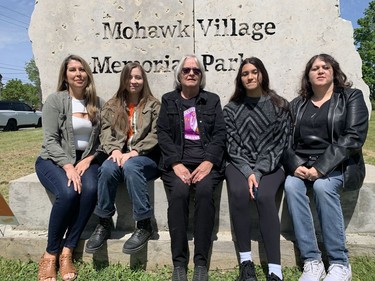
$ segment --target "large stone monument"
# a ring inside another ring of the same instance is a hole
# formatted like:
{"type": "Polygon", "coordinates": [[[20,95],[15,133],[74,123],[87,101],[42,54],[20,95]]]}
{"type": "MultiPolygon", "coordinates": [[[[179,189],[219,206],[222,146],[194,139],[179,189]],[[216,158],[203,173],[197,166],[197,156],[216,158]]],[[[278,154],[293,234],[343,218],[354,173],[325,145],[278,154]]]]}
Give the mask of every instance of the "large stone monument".
{"type": "Polygon", "coordinates": [[[202,0],[198,1],[184,0],[155,1],[151,0],[135,0],[131,1],[109,0],[96,1],[74,0],[57,1],[51,0],[36,1],[31,21],[30,36],[36,63],[39,69],[44,99],[55,90],[59,68],[63,58],[70,54],[79,54],[88,61],[95,75],[95,80],[99,95],[106,99],[110,98],[117,90],[121,68],[129,61],[138,61],[146,69],[154,95],[158,97],[173,88],[173,71],[182,55],[196,53],[204,63],[207,73],[207,89],[220,94],[224,106],[234,89],[234,79],[241,60],[250,56],[257,56],[263,60],[270,74],[271,86],[280,94],[290,100],[295,96],[305,64],[311,56],[323,52],[333,55],[340,63],[344,71],[355,86],[364,92],[369,107],[369,87],[362,81],[361,60],[355,48],[351,23],[339,17],[339,0],[244,1],[240,0],[226,1],[202,0]]]}

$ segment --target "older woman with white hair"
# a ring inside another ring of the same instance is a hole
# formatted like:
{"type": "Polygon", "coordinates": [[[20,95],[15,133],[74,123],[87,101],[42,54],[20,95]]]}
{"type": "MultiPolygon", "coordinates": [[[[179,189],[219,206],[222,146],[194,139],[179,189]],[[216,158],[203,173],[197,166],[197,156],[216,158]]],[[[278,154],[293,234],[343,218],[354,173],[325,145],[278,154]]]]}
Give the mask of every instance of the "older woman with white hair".
{"type": "Polygon", "coordinates": [[[160,169],[162,170],[162,179],[167,190],[168,202],[168,222],[171,239],[172,258],[174,267],[172,281],[187,281],[186,273],[189,260],[187,231],[188,227],[190,189],[195,190],[194,229],[194,272],[193,281],[208,280],[207,265],[212,233],[214,225],[215,212],[213,194],[215,189],[223,177],[225,141],[225,125],[219,96],[213,93],[204,90],[205,82],[204,67],[194,54],[182,58],[176,69],[175,78],[175,90],[163,95],[161,108],[158,121],[158,141],[161,151],[160,169]]]}

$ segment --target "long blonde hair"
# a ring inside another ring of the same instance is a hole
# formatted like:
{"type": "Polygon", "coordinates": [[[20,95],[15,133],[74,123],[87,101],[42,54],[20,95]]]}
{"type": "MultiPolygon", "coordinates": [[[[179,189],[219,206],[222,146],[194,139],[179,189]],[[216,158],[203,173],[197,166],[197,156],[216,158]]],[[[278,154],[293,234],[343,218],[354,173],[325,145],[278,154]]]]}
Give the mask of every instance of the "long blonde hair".
{"type": "Polygon", "coordinates": [[[67,82],[67,66],[70,61],[74,60],[80,62],[87,74],[88,81],[84,92],[85,102],[86,109],[90,120],[93,124],[97,123],[99,119],[99,100],[96,93],[96,88],[94,83],[93,74],[87,62],[81,57],[77,55],[70,55],[65,58],[61,65],[58,78],[57,91],[69,91],[69,85],[67,82]]]}

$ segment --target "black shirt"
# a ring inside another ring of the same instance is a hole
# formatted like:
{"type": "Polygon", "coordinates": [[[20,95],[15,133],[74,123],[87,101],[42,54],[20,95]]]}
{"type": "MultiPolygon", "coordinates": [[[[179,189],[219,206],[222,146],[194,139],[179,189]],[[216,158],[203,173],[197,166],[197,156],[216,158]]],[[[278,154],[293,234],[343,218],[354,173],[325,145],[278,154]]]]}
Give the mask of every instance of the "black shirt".
{"type": "Polygon", "coordinates": [[[196,104],[197,96],[187,100],[181,97],[181,101],[183,109],[184,121],[184,146],[182,158],[182,163],[185,165],[195,165],[199,164],[203,162],[205,153],[201,143],[196,112],[196,104]]]}
{"type": "Polygon", "coordinates": [[[324,152],[328,145],[330,141],[329,133],[328,128],[328,112],[330,104],[330,100],[329,100],[322,104],[320,108],[314,105],[311,100],[309,100],[305,111],[302,117],[300,125],[300,138],[298,141],[297,148],[296,152],[301,154],[312,155],[319,155],[324,152]],[[324,141],[317,141],[316,138],[309,138],[309,136],[314,136],[324,141]]]}

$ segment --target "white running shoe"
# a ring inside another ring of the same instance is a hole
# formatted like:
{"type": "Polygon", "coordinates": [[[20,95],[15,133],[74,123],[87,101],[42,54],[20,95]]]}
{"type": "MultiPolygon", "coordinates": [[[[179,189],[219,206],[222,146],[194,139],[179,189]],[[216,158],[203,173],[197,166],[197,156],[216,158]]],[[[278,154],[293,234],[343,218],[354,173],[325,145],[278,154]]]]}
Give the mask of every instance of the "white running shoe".
{"type": "Polygon", "coordinates": [[[351,281],[352,279],[352,275],[351,266],[349,265],[348,267],[340,264],[331,264],[329,267],[327,277],[323,280],[326,281],[351,281]]]}
{"type": "Polygon", "coordinates": [[[304,263],[304,268],[303,273],[299,279],[299,281],[318,281],[323,280],[323,279],[326,275],[324,265],[322,261],[314,260],[312,261],[308,261],[304,263]]]}

